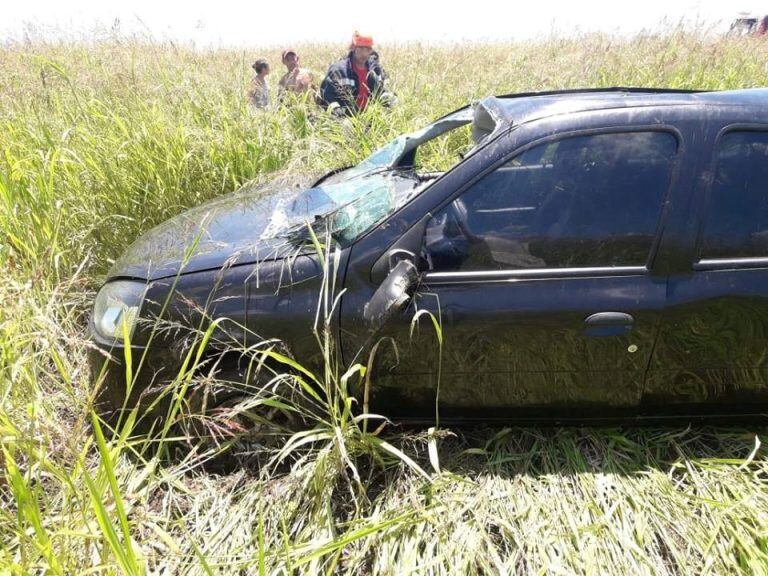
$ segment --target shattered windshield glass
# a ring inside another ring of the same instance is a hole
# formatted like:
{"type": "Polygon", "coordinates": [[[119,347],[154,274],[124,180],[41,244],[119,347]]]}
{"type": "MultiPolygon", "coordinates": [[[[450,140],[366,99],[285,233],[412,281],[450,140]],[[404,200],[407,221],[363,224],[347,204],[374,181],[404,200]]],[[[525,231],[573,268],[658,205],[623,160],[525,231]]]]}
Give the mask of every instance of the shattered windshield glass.
{"type": "Polygon", "coordinates": [[[396,175],[386,175],[372,178],[369,189],[360,197],[351,201],[329,216],[330,228],[334,237],[342,243],[349,242],[361,235],[377,223],[403,205],[418,192],[420,188],[418,180],[396,175]]]}
{"type": "Polygon", "coordinates": [[[406,156],[420,146],[462,126],[470,124],[474,147],[464,155],[469,156],[478,145],[490,139],[504,127],[511,125],[512,119],[498,99],[489,97],[479,101],[472,106],[454,112],[419,130],[399,136],[374,152],[357,165],[327,178],[326,183],[336,183],[374,172],[398,167],[406,156]]]}
{"type": "Polygon", "coordinates": [[[417,131],[399,136],[377,150],[357,165],[342,172],[333,181],[346,180],[376,171],[395,167],[406,154],[424,143],[452,130],[472,122],[473,112],[471,108],[466,108],[445,117],[417,131]]]}
{"type": "Polygon", "coordinates": [[[419,188],[419,180],[404,174],[376,174],[330,185],[324,185],[307,190],[294,197],[285,199],[277,205],[268,225],[262,234],[262,238],[289,237],[301,237],[307,233],[307,224],[312,225],[318,233],[324,231],[327,226],[335,239],[343,243],[354,239],[403,204],[414,195],[419,188]]]}
{"type": "Polygon", "coordinates": [[[503,116],[503,109],[494,98],[488,98],[475,105],[455,112],[417,131],[397,137],[355,166],[326,178],[317,186],[283,199],[279,202],[260,238],[292,237],[297,238],[307,235],[307,223],[320,233],[327,227],[337,241],[344,243],[355,239],[408,201],[430,183],[430,178],[422,179],[412,171],[412,167],[400,165],[406,157],[423,144],[460,127],[472,124],[472,135],[475,143],[486,140],[509,120],[503,116]]]}
{"type": "Polygon", "coordinates": [[[396,138],[377,150],[372,154],[348,171],[344,176],[351,178],[376,170],[389,167],[397,160],[401,157],[404,152],[409,135],[401,135],[396,138]]]}

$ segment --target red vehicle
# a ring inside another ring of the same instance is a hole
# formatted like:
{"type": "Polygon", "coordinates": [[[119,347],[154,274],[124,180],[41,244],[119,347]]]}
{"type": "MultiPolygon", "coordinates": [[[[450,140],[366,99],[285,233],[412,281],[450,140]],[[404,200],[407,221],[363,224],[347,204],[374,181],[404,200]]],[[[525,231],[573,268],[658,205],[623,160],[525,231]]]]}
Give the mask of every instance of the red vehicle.
{"type": "Polygon", "coordinates": [[[756,16],[743,13],[740,17],[733,21],[729,29],[728,35],[739,36],[753,36],[760,37],[765,36],[768,31],[768,15],[756,16]]]}

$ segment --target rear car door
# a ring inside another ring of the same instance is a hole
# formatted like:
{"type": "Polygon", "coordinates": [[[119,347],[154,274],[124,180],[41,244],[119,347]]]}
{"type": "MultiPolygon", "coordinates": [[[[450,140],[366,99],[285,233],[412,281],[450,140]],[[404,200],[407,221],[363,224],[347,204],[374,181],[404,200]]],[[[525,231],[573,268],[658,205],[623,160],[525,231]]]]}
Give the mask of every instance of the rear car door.
{"type": "Polygon", "coordinates": [[[710,131],[717,135],[711,153],[711,161],[704,164],[691,212],[697,215],[697,231],[690,235],[697,240],[685,253],[686,258],[678,271],[670,276],[668,308],[648,377],[644,406],[648,412],[688,415],[702,414],[711,415],[757,414],[768,412],[768,250],[768,125],[744,124],[721,125],[714,121],[710,131]]]}

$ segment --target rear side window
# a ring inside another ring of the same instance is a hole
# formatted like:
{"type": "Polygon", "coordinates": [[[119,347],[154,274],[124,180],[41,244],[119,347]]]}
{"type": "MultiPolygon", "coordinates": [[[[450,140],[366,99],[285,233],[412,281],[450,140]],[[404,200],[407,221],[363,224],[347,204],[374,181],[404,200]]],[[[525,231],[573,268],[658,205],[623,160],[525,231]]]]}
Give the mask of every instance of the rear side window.
{"type": "Polygon", "coordinates": [[[722,259],[768,257],[768,132],[746,131],[733,131],[721,138],[716,154],[716,166],[708,200],[700,252],[700,257],[704,259],[722,259]]]}
{"type": "Polygon", "coordinates": [[[648,261],[675,161],[678,140],[668,132],[630,132],[576,136],[533,147],[484,177],[431,219],[425,239],[425,252],[434,271],[468,271],[587,267],[642,266],[648,261]]]}

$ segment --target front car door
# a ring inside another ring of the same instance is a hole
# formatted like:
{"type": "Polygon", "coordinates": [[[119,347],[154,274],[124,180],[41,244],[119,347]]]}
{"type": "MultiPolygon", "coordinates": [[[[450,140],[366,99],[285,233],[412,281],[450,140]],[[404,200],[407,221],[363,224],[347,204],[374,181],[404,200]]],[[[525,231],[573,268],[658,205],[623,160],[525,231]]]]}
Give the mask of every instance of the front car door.
{"type": "MultiPolygon", "coordinates": [[[[422,257],[426,267],[418,294],[407,312],[389,323],[376,337],[390,337],[398,344],[399,364],[378,372],[374,382],[372,410],[403,417],[419,417],[438,409],[441,416],[461,418],[519,417],[572,419],[609,418],[636,413],[666,297],[666,277],[655,273],[653,264],[672,187],[681,185],[681,167],[685,162],[685,122],[678,128],[673,111],[650,110],[586,114],[568,121],[550,119],[517,129],[487,155],[494,159],[466,181],[442,193],[420,214],[430,213],[423,240],[422,257]],[[413,317],[424,309],[440,320],[444,345],[440,348],[423,315],[413,337],[413,317]]],[[[342,308],[345,355],[361,338],[359,319],[362,273],[373,264],[372,249],[353,249],[342,308]]],[[[383,364],[394,363],[385,353],[383,364]]]]}

